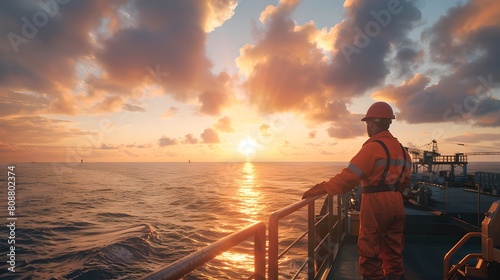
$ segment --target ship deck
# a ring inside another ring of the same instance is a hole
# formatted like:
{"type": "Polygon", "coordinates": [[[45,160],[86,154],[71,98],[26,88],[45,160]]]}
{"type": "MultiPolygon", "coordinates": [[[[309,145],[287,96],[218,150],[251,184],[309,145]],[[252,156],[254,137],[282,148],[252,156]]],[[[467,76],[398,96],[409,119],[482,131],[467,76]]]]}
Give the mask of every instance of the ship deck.
{"type": "MultiPolygon", "coordinates": [[[[405,248],[403,252],[406,279],[443,279],[443,259],[446,253],[468,232],[477,230],[478,219],[482,220],[483,215],[494,201],[498,201],[499,197],[466,191],[462,188],[449,188],[447,193],[443,190],[433,189],[433,202],[427,207],[420,206],[413,204],[407,204],[405,208],[407,216],[405,226],[405,248]],[[468,223],[461,221],[465,219],[468,223]]],[[[358,267],[357,236],[347,236],[342,243],[338,254],[334,262],[327,279],[347,280],[360,278],[358,267]]],[[[450,265],[459,262],[467,253],[481,253],[481,240],[477,238],[472,238],[451,258],[450,265]]]]}

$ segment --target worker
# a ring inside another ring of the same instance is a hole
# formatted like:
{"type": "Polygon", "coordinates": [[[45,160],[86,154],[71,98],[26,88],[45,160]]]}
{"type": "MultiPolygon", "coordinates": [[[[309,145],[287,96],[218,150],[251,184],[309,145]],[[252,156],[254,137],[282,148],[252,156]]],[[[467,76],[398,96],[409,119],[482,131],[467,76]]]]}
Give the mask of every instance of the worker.
{"type": "Polygon", "coordinates": [[[409,184],[409,179],[411,168],[411,160],[408,153],[394,136],[388,130],[395,116],[390,105],[384,102],[376,102],[369,107],[365,116],[361,121],[365,121],[369,138],[363,145],[359,152],[352,158],[347,167],[328,181],[316,185],[304,193],[303,198],[326,193],[333,195],[347,192],[362,183],[362,194],[360,210],[360,225],[358,241],[359,265],[359,271],[363,279],[404,279],[404,266],[402,254],[404,246],[404,229],[405,213],[402,193],[409,184]]]}

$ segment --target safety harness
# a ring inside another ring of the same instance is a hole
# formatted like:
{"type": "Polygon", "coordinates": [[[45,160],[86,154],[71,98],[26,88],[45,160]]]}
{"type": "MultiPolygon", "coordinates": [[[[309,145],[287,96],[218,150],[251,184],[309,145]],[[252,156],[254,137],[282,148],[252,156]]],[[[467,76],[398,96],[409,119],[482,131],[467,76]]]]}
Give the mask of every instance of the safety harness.
{"type": "Polygon", "coordinates": [[[374,140],[373,142],[377,142],[381,145],[385,152],[387,157],[387,162],[382,176],[378,184],[379,185],[373,185],[367,186],[362,188],[362,192],[366,194],[371,193],[383,192],[392,191],[397,192],[402,177],[405,169],[406,163],[406,153],[403,146],[400,144],[402,151],[404,160],[403,162],[401,171],[399,175],[395,184],[391,185],[385,182],[390,165],[391,160],[389,151],[386,145],[382,141],[378,140],[374,140]]]}

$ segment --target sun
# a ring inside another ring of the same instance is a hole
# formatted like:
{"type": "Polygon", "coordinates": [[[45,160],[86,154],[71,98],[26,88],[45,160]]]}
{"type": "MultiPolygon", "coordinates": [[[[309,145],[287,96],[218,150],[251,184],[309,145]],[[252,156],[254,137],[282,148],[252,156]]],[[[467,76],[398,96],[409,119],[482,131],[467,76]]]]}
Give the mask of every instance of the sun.
{"type": "Polygon", "coordinates": [[[252,139],[248,136],[245,139],[241,140],[238,146],[238,151],[245,156],[246,156],[247,161],[249,161],[249,158],[256,153],[257,143],[252,139]]]}

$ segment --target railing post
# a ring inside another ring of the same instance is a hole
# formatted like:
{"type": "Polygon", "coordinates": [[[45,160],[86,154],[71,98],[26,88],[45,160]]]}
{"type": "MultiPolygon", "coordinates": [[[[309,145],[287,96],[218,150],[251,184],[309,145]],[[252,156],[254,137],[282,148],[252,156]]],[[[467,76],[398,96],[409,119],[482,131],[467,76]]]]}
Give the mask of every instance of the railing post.
{"type": "Polygon", "coordinates": [[[254,241],[254,262],[255,280],[265,280],[266,264],[266,229],[263,223],[262,226],[256,230],[254,241]]]}
{"type": "Polygon", "coordinates": [[[276,219],[274,214],[271,214],[269,221],[269,234],[268,257],[268,280],[278,280],[278,234],[279,226],[278,228],[279,220],[280,219],[276,219]]]}
{"type": "Polygon", "coordinates": [[[342,240],[342,234],[345,229],[344,224],[347,220],[343,218],[342,212],[347,213],[346,209],[344,208],[348,207],[347,203],[345,203],[345,195],[337,194],[337,214],[339,221],[337,229],[337,235],[336,235],[339,240],[342,240]]]}
{"type": "Polygon", "coordinates": [[[334,223],[333,208],[333,195],[328,195],[328,230],[329,234],[328,243],[328,264],[331,265],[333,264],[333,253],[334,247],[336,243],[336,240],[334,240],[334,236],[333,227],[334,223]]]}
{"type": "Polygon", "coordinates": [[[316,221],[315,216],[315,200],[314,200],[309,203],[308,208],[308,279],[310,280],[314,280],[316,272],[315,265],[315,225],[316,221]]]}

